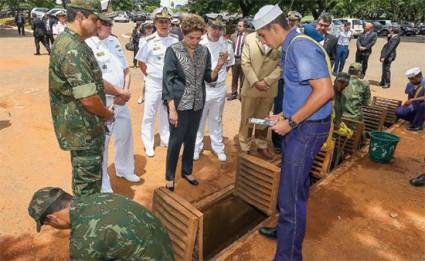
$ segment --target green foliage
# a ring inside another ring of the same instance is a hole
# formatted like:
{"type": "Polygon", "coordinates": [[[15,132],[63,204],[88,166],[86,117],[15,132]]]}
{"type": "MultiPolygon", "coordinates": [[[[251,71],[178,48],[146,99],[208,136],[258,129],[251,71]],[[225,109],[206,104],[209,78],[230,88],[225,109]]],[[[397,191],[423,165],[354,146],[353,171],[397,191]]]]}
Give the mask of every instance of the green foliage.
{"type": "Polygon", "coordinates": [[[134,9],[134,2],[131,0],[113,0],[112,3],[112,9],[115,11],[130,11],[134,9]]]}
{"type": "Polygon", "coordinates": [[[244,16],[253,15],[262,6],[266,4],[274,4],[278,3],[285,11],[296,10],[305,15],[312,15],[315,20],[323,11],[330,12],[336,17],[354,17],[368,19],[389,19],[397,21],[425,21],[425,5],[424,0],[282,0],[278,1],[274,0],[264,0],[260,1],[252,0],[194,0],[184,10],[202,15],[211,12],[221,12],[225,11],[229,13],[238,13],[244,16]]]}

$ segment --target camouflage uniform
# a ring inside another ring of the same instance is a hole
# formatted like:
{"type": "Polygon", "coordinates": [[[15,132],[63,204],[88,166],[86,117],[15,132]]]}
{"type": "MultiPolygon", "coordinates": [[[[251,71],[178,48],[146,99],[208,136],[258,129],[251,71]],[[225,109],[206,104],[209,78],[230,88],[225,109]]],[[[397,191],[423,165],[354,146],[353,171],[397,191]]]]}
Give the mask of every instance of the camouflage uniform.
{"type": "Polygon", "coordinates": [[[371,94],[369,84],[365,81],[352,77],[350,80],[349,85],[344,89],[343,94],[346,99],[343,116],[349,118],[361,121],[363,117],[362,113],[361,108],[370,104],[371,94]]]}
{"type": "Polygon", "coordinates": [[[72,227],[70,243],[70,255],[72,260],[159,260],[164,261],[169,260],[173,260],[173,254],[171,241],[165,229],[157,218],[150,212],[142,206],[135,202],[119,195],[108,193],[91,195],[73,200],[71,205],[70,216],[72,227]]]}
{"type": "Polygon", "coordinates": [[[72,191],[76,197],[100,192],[101,184],[102,157],[105,135],[105,125],[101,118],[87,111],[79,100],[90,96],[97,95],[106,103],[101,71],[91,50],[78,34],[67,28],[55,41],[50,58],[49,73],[49,89],[51,109],[55,132],[60,146],[64,150],[70,150],[73,173],[72,191]]]}

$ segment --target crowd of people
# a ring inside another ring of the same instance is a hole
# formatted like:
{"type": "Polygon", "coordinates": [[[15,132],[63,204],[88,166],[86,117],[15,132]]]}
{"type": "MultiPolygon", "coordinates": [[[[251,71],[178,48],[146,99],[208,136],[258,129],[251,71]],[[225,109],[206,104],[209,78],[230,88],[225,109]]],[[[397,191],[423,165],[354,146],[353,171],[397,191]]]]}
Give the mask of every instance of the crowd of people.
{"type": "MultiPolygon", "coordinates": [[[[155,120],[159,114],[160,146],[167,147],[165,170],[165,187],[174,192],[176,170],[182,145],[184,145],[180,175],[193,186],[200,184],[193,174],[193,160],[202,160],[206,124],[212,149],[219,161],[227,161],[223,139],[223,112],[226,96],[226,78],[229,71],[233,74],[231,92],[228,101],[240,99],[241,105],[239,136],[240,153],[252,154],[254,141],[259,156],[267,160],[274,156],[267,142],[267,126],[259,127],[254,131],[250,118],[272,119],[274,152],[282,155],[282,172],[279,185],[278,208],[280,215],[277,227],[259,229],[260,233],[271,238],[277,238],[276,260],[301,260],[309,189],[309,174],[313,161],[334,128],[340,128],[342,116],[363,121],[361,108],[370,104],[371,94],[368,82],[364,81],[369,56],[377,38],[370,23],[365,25],[365,32],[357,41],[356,62],[349,65],[348,73],[343,71],[352,35],[349,24],[344,24],[344,29],[337,37],[327,33],[332,21],[330,14],[322,14],[315,25],[300,25],[301,15],[293,10],[286,15],[277,5],[266,5],[259,10],[252,21],[255,32],[249,32],[247,20],[240,19],[235,34],[228,38],[224,37],[226,22],[220,14],[207,17],[207,21],[198,15],[186,14],[181,19],[173,19],[170,9],[160,7],[153,12],[150,20],[137,24],[132,34],[134,49],[133,66],[138,67],[144,77],[144,88],[138,102],[144,105],[141,128],[141,138],[147,158],[155,157],[155,120]],[[337,76],[332,82],[332,74],[337,76]]],[[[71,259],[173,260],[170,238],[165,229],[154,215],[139,204],[113,193],[107,169],[108,147],[112,134],[115,142],[115,174],[131,182],[140,182],[134,167],[134,153],[130,114],[127,104],[130,98],[131,79],[129,66],[120,43],[112,33],[113,21],[109,15],[99,10],[99,0],[71,0],[66,11],[67,25],[61,28],[50,51],[46,36],[46,47],[51,55],[49,69],[49,91],[54,129],[60,148],[71,153],[73,197],[59,188],[43,188],[35,193],[29,207],[29,214],[36,220],[38,232],[43,224],[60,229],[72,229],[70,251],[71,259]]],[[[425,82],[418,67],[405,72],[409,82],[406,88],[407,100],[396,112],[398,116],[410,122],[409,130],[416,131],[423,129],[425,110],[425,82]]],[[[396,30],[393,30],[380,58],[385,72],[382,78],[383,86],[390,86],[389,69],[399,42],[396,30]]],[[[46,28],[47,23],[34,20],[33,26],[46,28]]]]}

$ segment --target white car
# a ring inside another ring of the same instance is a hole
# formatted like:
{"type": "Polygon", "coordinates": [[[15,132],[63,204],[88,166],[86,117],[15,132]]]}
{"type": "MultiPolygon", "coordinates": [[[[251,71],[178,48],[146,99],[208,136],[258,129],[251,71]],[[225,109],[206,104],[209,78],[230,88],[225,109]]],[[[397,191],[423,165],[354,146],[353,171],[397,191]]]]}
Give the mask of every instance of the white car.
{"type": "Polygon", "coordinates": [[[363,21],[359,19],[351,18],[337,18],[333,20],[338,20],[344,24],[344,23],[349,22],[351,23],[351,28],[354,37],[357,37],[364,32],[363,23],[363,21]]]}
{"type": "Polygon", "coordinates": [[[33,8],[30,13],[31,17],[32,18],[34,14],[38,17],[36,18],[43,18],[43,16],[50,10],[47,8],[43,8],[35,7],[37,8],[33,8]]]}
{"type": "Polygon", "coordinates": [[[54,9],[50,9],[47,13],[47,15],[56,17],[56,14],[61,11],[65,13],[66,15],[66,10],[62,8],[52,8],[54,9]]]}
{"type": "Polygon", "coordinates": [[[130,20],[128,16],[125,14],[123,13],[113,18],[114,23],[115,22],[128,23],[130,20]]]}

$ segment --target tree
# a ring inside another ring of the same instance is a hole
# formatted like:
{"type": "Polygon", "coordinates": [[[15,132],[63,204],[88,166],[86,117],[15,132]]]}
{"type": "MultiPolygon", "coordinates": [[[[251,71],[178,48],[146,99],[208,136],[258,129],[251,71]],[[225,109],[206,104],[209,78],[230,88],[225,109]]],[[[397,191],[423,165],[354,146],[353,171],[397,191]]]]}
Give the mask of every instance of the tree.
{"type": "Polygon", "coordinates": [[[113,0],[111,4],[112,4],[112,9],[115,11],[129,11],[134,9],[134,2],[131,0],[113,0]]]}

